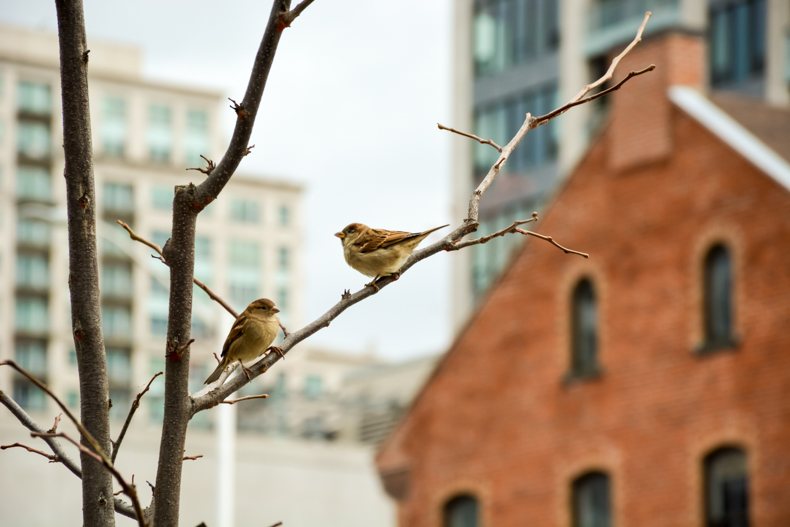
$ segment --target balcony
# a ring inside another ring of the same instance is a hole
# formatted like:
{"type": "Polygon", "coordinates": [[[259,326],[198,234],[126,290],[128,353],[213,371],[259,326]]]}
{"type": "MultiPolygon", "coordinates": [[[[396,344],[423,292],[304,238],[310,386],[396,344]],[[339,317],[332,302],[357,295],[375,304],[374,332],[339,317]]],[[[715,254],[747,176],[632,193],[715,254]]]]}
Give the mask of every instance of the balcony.
{"type": "Polygon", "coordinates": [[[588,33],[585,43],[584,53],[589,57],[593,57],[605,54],[617,46],[627,43],[633,38],[646,11],[651,10],[653,15],[645,31],[646,35],[671,27],[680,25],[681,18],[679,0],[600,0],[591,4],[588,19],[588,33]]]}

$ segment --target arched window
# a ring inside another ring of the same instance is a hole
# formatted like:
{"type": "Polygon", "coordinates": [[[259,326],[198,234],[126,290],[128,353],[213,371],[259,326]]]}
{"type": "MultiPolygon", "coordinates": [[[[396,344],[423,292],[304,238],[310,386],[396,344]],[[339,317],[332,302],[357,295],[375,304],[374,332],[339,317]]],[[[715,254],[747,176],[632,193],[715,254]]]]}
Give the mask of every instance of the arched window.
{"type": "Polygon", "coordinates": [[[467,494],[461,494],[453,497],[446,502],[443,509],[443,527],[477,527],[481,525],[479,517],[479,508],[477,500],[474,496],[467,494]]]}
{"type": "Polygon", "coordinates": [[[734,342],[733,333],[733,306],[732,295],[733,287],[731,258],[728,249],[720,243],[710,249],[705,258],[704,265],[704,307],[704,334],[705,340],[703,348],[709,350],[732,346],[734,342]]]}
{"type": "Polygon", "coordinates": [[[706,457],[704,462],[705,508],[706,527],[748,527],[749,523],[748,514],[748,487],[747,460],[745,452],[740,448],[726,447],[715,450],[706,457]]]}
{"type": "Polygon", "coordinates": [[[600,472],[591,472],[581,476],[574,481],[572,487],[572,507],[573,527],[611,527],[611,517],[610,483],[608,474],[600,472]]]}
{"type": "Polygon", "coordinates": [[[598,344],[598,314],[596,296],[591,280],[584,278],[575,287],[572,295],[571,318],[571,377],[581,377],[595,375],[599,371],[597,358],[598,344]]]}

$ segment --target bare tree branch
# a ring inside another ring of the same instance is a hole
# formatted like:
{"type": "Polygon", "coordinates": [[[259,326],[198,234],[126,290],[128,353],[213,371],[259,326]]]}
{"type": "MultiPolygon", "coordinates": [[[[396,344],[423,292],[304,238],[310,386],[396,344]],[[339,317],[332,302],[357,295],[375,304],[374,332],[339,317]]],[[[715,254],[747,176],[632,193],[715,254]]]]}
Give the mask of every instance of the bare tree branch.
{"type": "MultiPolygon", "coordinates": [[[[82,0],[56,0],[60,69],[63,144],[69,256],[69,286],[71,313],[71,328],[78,361],[80,391],[81,421],[79,425],[82,441],[89,441],[90,447],[99,452],[108,452],[110,447],[109,404],[109,384],[107,375],[101,319],[96,233],[96,200],[93,165],[88,80],[88,56],[82,0]]],[[[81,452],[83,525],[114,525],[112,481],[111,475],[90,457],[81,452]]]]}
{"type": "Polygon", "coordinates": [[[254,395],[246,396],[230,400],[226,400],[220,401],[220,404],[224,404],[231,405],[241,402],[250,400],[261,399],[266,399],[271,396],[268,394],[260,394],[254,395]]]}
{"type": "MultiPolygon", "coordinates": [[[[22,375],[32,383],[47,394],[61,409],[73,423],[82,437],[91,447],[97,453],[103,453],[102,447],[89,431],[85,428],[83,424],[69,409],[66,404],[62,401],[44,384],[12,360],[1,360],[0,366],[9,366],[22,375]]],[[[56,425],[59,421],[59,420],[56,421],[56,425]]]]}
{"type": "MultiPolygon", "coordinates": [[[[165,265],[170,266],[163,253],[163,249],[156,244],[136,233],[128,224],[117,218],[116,223],[122,227],[129,235],[132,240],[143,244],[150,248],[156,252],[160,261],[165,265]]],[[[234,319],[238,317],[238,313],[220,296],[207,286],[204,282],[193,276],[193,283],[199,287],[213,300],[219,304],[229,313],[234,317],[234,319]]]]}
{"type": "MultiPolygon", "coordinates": [[[[12,414],[16,417],[23,426],[32,432],[42,433],[49,432],[53,430],[46,431],[35,422],[15,401],[2,391],[0,391],[0,403],[7,407],[12,414]]],[[[82,478],[82,471],[78,464],[69,457],[62,448],[60,444],[55,438],[49,437],[42,437],[60,463],[61,463],[71,472],[80,479],[82,478]]],[[[125,516],[132,518],[136,518],[134,509],[128,503],[116,498],[114,501],[114,507],[117,512],[125,516]]]]}
{"type": "Polygon", "coordinates": [[[182,461],[193,461],[198,460],[204,457],[204,455],[200,454],[198,455],[194,455],[190,456],[186,455],[182,457],[182,461]]]}
{"type": "Polygon", "coordinates": [[[623,51],[614,58],[605,74],[593,82],[588,84],[577,93],[569,102],[572,102],[580,100],[594,89],[608,81],[612,78],[619,63],[637,44],[641,42],[643,33],[650,18],[653,12],[647,11],[644,15],[641,23],[634,38],[623,51]]]}
{"type": "MultiPolygon", "coordinates": [[[[263,36],[253,64],[244,98],[233,106],[236,116],[236,123],[226,153],[208,176],[197,186],[192,184],[176,187],[173,203],[172,235],[169,248],[164,248],[162,255],[170,265],[170,286],[167,349],[190,340],[194,267],[195,233],[197,216],[206,206],[217,198],[236,170],[243,157],[250,153],[249,140],[279,42],[289,16],[291,0],[274,0],[263,36]]],[[[178,525],[183,457],[188,421],[193,414],[192,401],[189,397],[188,386],[190,353],[187,348],[184,353],[166,356],[165,395],[164,414],[154,495],[154,525],[178,525]]]]}
{"type": "Polygon", "coordinates": [[[139,406],[141,400],[145,393],[149,390],[152,383],[158,376],[163,375],[162,370],[153,375],[142,391],[138,393],[133,402],[117,439],[117,440],[112,443],[113,449],[111,457],[111,461],[114,463],[118,454],[119,449],[134,415],[139,406]]]}
{"type": "Polygon", "coordinates": [[[281,22],[285,27],[289,27],[293,22],[314,0],[304,0],[301,2],[288,12],[281,15],[281,22]]]}
{"type": "Polygon", "coordinates": [[[502,147],[492,140],[490,139],[484,139],[474,134],[467,132],[462,131],[451,127],[448,127],[440,123],[437,123],[437,127],[441,130],[449,131],[456,134],[475,140],[482,144],[491,146],[498,152],[502,153],[502,147]]]}
{"type": "MultiPolygon", "coordinates": [[[[545,116],[535,118],[528,113],[521,127],[501,151],[499,156],[472,195],[464,222],[441,240],[413,253],[400,269],[401,274],[420,261],[441,251],[451,251],[488,241],[491,237],[512,233],[537,237],[549,242],[565,252],[587,257],[586,253],[564,247],[548,236],[521,229],[519,225],[533,221],[534,218],[516,221],[501,232],[466,242],[460,240],[477,229],[479,220],[479,202],[524,136],[533,128],[541,125],[579,103],[589,91],[602,84],[613,74],[618,63],[639,41],[650,13],[646,14],[634,40],[614,61],[608,72],[600,79],[590,84],[572,100],[567,108],[561,107],[545,116]]],[[[372,295],[397,278],[389,276],[377,280],[378,290],[367,286],[352,294],[347,290],[343,292],[340,300],[322,315],[296,332],[290,333],[279,346],[283,355],[304,339],[326,327],[346,309],[372,295]]],[[[217,405],[249,381],[245,375],[232,372],[224,382],[206,393],[192,395],[192,415],[217,405]]],[[[252,379],[268,370],[282,356],[275,354],[267,354],[247,369],[252,379]]],[[[604,91],[608,93],[620,87],[633,77],[653,69],[649,67],[630,74],[615,87],[604,91]]],[[[491,144],[473,134],[450,130],[485,144],[491,144]]],[[[597,96],[590,96],[583,102],[589,102],[597,96]]],[[[439,124],[440,129],[448,129],[439,124]]],[[[500,146],[493,143],[492,147],[500,146]]]]}
{"type": "Polygon", "coordinates": [[[90,457],[104,466],[106,470],[113,475],[123,489],[123,493],[127,495],[132,502],[132,506],[135,512],[136,518],[140,527],[146,527],[148,523],[144,512],[137,497],[136,486],[132,483],[127,482],[106,456],[104,456],[92,451],[75,439],[63,432],[57,432],[53,433],[45,432],[31,432],[31,437],[50,438],[61,438],[71,443],[80,450],[81,453],[90,457]]]}
{"type": "Polygon", "coordinates": [[[560,115],[572,108],[592,101],[619,89],[632,78],[654,70],[656,65],[652,64],[642,69],[631,71],[622,79],[616,84],[608,88],[589,96],[576,100],[572,100],[560,107],[546,114],[534,118],[535,123],[535,127],[539,126],[560,115]]]}
{"type": "Polygon", "coordinates": [[[473,245],[484,244],[494,238],[503,236],[507,234],[516,232],[516,228],[522,225],[532,222],[536,222],[538,219],[538,212],[533,212],[531,218],[523,220],[516,220],[509,226],[477,239],[460,241],[452,244],[452,249],[447,250],[459,250],[473,245]]]}
{"type": "Polygon", "coordinates": [[[567,254],[575,254],[581,256],[588,259],[590,254],[570,249],[558,243],[550,236],[544,235],[531,231],[523,230],[525,229],[516,228],[515,231],[521,234],[536,237],[549,242],[550,243],[560,249],[567,254]]]}
{"type": "Polygon", "coordinates": [[[5,450],[11,448],[21,448],[44,457],[49,460],[50,463],[54,463],[61,462],[61,459],[56,455],[46,453],[42,451],[26,445],[16,442],[15,443],[6,445],[0,445],[0,450],[5,450]]]}

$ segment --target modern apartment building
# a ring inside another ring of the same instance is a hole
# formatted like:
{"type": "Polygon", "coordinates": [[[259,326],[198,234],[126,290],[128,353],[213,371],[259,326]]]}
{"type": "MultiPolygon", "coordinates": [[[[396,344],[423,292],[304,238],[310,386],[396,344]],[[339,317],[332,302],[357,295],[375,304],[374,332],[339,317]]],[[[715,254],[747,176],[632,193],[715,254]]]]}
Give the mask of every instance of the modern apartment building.
{"type": "MultiPolygon", "coordinates": [[[[115,221],[121,218],[141,235],[161,245],[169,237],[174,186],[202,179],[201,173],[184,169],[203,165],[199,155],[220,156],[224,150],[219,120],[224,98],[220,92],[160,83],[143,78],[139,49],[112,43],[91,43],[90,90],[94,148],[103,327],[107,351],[113,418],[124,418],[132,398],[155,372],[164,369],[163,349],[168,315],[168,269],[144,246],[133,241],[115,221]]],[[[57,40],[54,34],[3,26],[0,30],[0,314],[0,357],[14,359],[46,382],[71,405],[78,406],[78,384],[75,353],[70,330],[68,265],[57,40]]],[[[251,300],[264,295],[275,300],[287,325],[302,323],[302,186],[238,173],[215,203],[199,216],[195,275],[224,297],[239,311],[251,300]]],[[[219,350],[232,319],[202,291],[196,288],[192,333],[195,340],[192,356],[196,388],[215,363],[212,353],[219,350]]],[[[53,407],[43,393],[5,367],[0,370],[0,384],[10,387],[15,399],[34,414],[53,407]]],[[[154,383],[141,418],[156,423],[161,419],[161,383],[154,383]]]]}
{"type": "MultiPolygon", "coordinates": [[[[537,115],[571,98],[580,88],[606,71],[612,52],[617,51],[632,39],[645,11],[653,12],[645,37],[678,28],[705,36],[708,47],[708,90],[733,91],[781,105],[790,104],[790,3],[782,0],[458,0],[454,5],[454,126],[505,143],[519,127],[527,111],[537,115]]],[[[481,235],[505,226],[514,219],[539,209],[577,162],[590,140],[607,120],[609,103],[605,97],[596,104],[576,108],[548,126],[530,133],[484,198],[480,208],[481,235]]],[[[513,248],[521,244],[514,236],[493,240],[453,258],[453,322],[456,328],[461,325],[509,259],[513,248]]],[[[465,217],[468,200],[472,190],[495,158],[494,149],[457,137],[453,142],[451,187],[455,219],[465,217]]]]}

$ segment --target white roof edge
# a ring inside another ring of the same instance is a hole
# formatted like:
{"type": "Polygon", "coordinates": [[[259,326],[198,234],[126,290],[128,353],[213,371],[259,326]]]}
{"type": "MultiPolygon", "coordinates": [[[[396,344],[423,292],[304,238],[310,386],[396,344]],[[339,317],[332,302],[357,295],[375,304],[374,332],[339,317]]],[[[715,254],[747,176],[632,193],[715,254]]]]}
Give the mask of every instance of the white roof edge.
{"type": "Polygon", "coordinates": [[[670,100],[758,168],[771,177],[786,189],[790,191],[790,164],[753,134],[723,111],[700,92],[687,86],[676,86],[669,87],[668,94],[670,100]]]}

